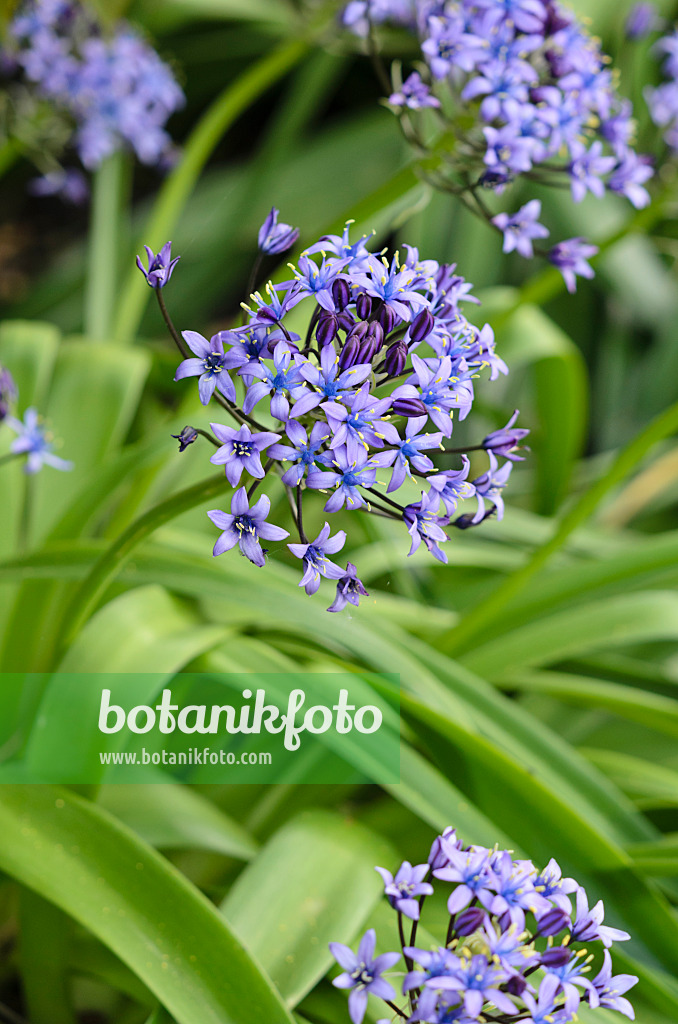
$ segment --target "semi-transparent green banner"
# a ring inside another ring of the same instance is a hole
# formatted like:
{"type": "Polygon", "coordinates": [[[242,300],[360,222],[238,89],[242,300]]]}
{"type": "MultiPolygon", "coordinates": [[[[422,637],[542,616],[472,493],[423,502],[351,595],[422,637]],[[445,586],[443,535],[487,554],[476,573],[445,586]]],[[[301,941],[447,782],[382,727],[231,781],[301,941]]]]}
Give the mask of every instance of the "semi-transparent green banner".
{"type": "Polygon", "coordinates": [[[198,784],[215,784],[399,782],[400,767],[399,676],[386,674],[322,673],[206,673],[156,674],[54,673],[50,674],[0,674],[0,783],[127,784],[175,781],[198,784]]]}

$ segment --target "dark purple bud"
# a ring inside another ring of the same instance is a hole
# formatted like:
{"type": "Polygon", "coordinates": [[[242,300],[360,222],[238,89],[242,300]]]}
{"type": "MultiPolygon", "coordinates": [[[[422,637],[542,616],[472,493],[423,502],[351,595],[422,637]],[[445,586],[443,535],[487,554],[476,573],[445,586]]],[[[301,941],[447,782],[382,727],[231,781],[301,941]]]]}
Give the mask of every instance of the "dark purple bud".
{"type": "Polygon", "coordinates": [[[395,327],[399,323],[399,319],[393,309],[389,306],[383,305],[378,315],[378,322],[382,327],[385,335],[388,335],[395,327]]]}
{"type": "Polygon", "coordinates": [[[360,348],[360,340],[356,337],[352,336],[346,342],[339,356],[338,367],[340,372],[350,368],[358,362],[358,355],[360,348]]]}
{"type": "Polygon", "coordinates": [[[342,329],[348,333],[355,327],[355,321],[353,315],[347,311],[343,311],[337,315],[337,319],[338,327],[342,329]]]}
{"type": "Polygon", "coordinates": [[[507,173],[494,171],[490,170],[486,170],[479,178],[478,183],[481,187],[492,189],[497,189],[507,184],[511,179],[507,173]]]}
{"type": "Polygon", "coordinates": [[[538,929],[535,935],[548,936],[555,935],[571,925],[570,916],[566,912],[559,908],[554,908],[546,913],[538,920],[538,929]]]}
{"type": "Polygon", "coordinates": [[[384,330],[379,322],[374,321],[369,324],[367,332],[367,339],[374,339],[376,347],[375,348],[375,352],[380,351],[384,343],[384,330]]]}
{"type": "Polygon", "coordinates": [[[474,515],[471,513],[467,513],[462,515],[455,520],[450,524],[462,530],[477,526],[479,525],[495,513],[496,509],[493,506],[491,509],[487,510],[481,520],[474,521],[474,515]]]}
{"type": "Polygon", "coordinates": [[[393,402],[392,409],[394,414],[410,418],[424,416],[428,414],[425,406],[422,401],[414,398],[398,398],[393,402]]]}
{"type": "Polygon", "coordinates": [[[350,289],[347,281],[342,278],[336,278],[332,285],[332,295],[337,312],[344,311],[350,300],[350,289]]]}
{"type": "Polygon", "coordinates": [[[182,430],[179,435],[170,435],[174,438],[180,441],[179,451],[182,452],[198,438],[198,432],[191,426],[187,425],[182,430]]]}
{"type": "Polygon", "coordinates": [[[368,329],[368,324],[365,322],[360,322],[353,327],[349,333],[347,340],[355,339],[360,343],[365,339],[368,329]]]}
{"type": "Polygon", "coordinates": [[[482,926],[486,912],[480,907],[470,907],[458,914],[455,923],[455,930],[458,936],[468,936],[482,926]]]}
{"type": "Polygon", "coordinates": [[[435,322],[434,318],[428,309],[424,308],[420,312],[413,320],[409,331],[411,340],[415,342],[420,342],[426,339],[433,329],[435,322]]]}
{"type": "Polygon", "coordinates": [[[316,338],[320,346],[324,347],[332,342],[336,336],[338,327],[337,318],[334,314],[325,311],[319,317],[316,329],[316,338]]]}
{"type": "Polygon", "coordinates": [[[356,310],[358,317],[362,320],[367,320],[370,316],[372,309],[372,298],[364,292],[358,295],[356,301],[356,310]]]}
{"type": "Polygon", "coordinates": [[[540,958],[542,966],[549,967],[561,967],[568,963],[572,956],[572,952],[569,947],[559,946],[548,949],[542,953],[540,958]]]}
{"type": "Polygon", "coordinates": [[[389,376],[395,377],[400,375],[403,371],[406,364],[408,352],[407,346],[403,340],[394,343],[387,349],[384,360],[384,367],[389,376]]]}
{"type": "Polygon", "coordinates": [[[376,337],[372,336],[367,336],[360,346],[357,362],[362,364],[371,362],[378,350],[376,337]]]}
{"type": "Polygon", "coordinates": [[[521,997],[527,986],[527,981],[522,975],[514,975],[506,982],[505,989],[509,994],[517,997],[521,997]]]}

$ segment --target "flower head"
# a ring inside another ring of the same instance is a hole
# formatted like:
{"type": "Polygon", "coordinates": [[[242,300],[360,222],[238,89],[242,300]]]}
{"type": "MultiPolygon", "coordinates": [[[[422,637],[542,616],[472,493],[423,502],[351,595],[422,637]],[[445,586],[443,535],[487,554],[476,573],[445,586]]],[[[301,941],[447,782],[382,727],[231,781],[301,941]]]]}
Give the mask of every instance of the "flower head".
{"type": "Polygon", "coordinates": [[[234,403],[236,399],[235,387],[227,371],[231,368],[242,365],[244,358],[239,352],[232,350],[225,354],[222,340],[219,334],[213,336],[209,341],[196,331],[184,331],[182,335],[190,350],[195,354],[195,358],[188,358],[182,361],[177,369],[174,379],[176,381],[192,376],[199,376],[199,399],[203,405],[208,404],[216,389],[227,399],[234,403]]]}
{"type": "Polygon", "coordinates": [[[299,237],[299,229],[294,228],[287,224],[278,223],[279,210],[273,207],[258,232],[258,246],[261,252],[270,255],[275,255],[283,253],[292,247],[299,237]]]}
{"type": "Polygon", "coordinates": [[[330,612],[338,612],[344,609],[347,603],[357,607],[361,596],[368,596],[368,593],[361,581],[358,577],[356,567],[350,562],[348,562],[345,572],[337,582],[337,589],[335,599],[331,606],[326,610],[330,612]]]}
{"type": "Polygon", "coordinates": [[[260,545],[260,539],[277,541],[289,536],[289,532],[266,521],[270,510],[270,500],[264,495],[250,508],[246,488],[241,486],[233,495],[230,514],[215,509],[207,513],[211,521],[223,532],[214,545],[213,554],[217,556],[231,549],[238,543],[241,552],[254,564],[261,567],[265,564],[265,557],[260,545]]]}
{"type": "Polygon", "coordinates": [[[223,442],[221,446],[211,457],[210,461],[216,465],[224,465],[227,479],[232,486],[237,486],[244,470],[254,478],[261,479],[265,476],[261,461],[260,454],[268,447],[280,439],[280,434],[269,432],[252,433],[247,423],[238,430],[212,422],[211,427],[217,439],[223,442]]]}
{"type": "Polygon", "coordinates": [[[428,883],[424,881],[429,871],[428,863],[413,866],[406,860],[398,870],[395,877],[386,869],[379,867],[375,869],[381,876],[385,884],[385,893],[391,905],[405,916],[414,920],[418,920],[420,907],[417,896],[429,895],[433,893],[433,887],[428,883]]]}
{"type": "Polygon", "coordinates": [[[326,523],[318,536],[313,542],[302,544],[287,544],[290,551],[298,558],[303,560],[304,572],[299,586],[304,586],[307,594],[311,595],[317,592],[322,577],[335,580],[341,580],[346,572],[329,559],[328,555],[337,553],[344,545],[346,538],[346,531],[339,531],[334,537],[330,537],[331,527],[326,523]]]}
{"type": "Polygon", "coordinates": [[[24,469],[27,474],[34,475],[46,465],[61,471],[69,471],[73,469],[73,462],[66,460],[55,455],[53,451],[53,439],[40,421],[39,413],[33,408],[27,408],[22,421],[12,416],[7,416],[4,421],[18,435],[9,448],[13,454],[25,454],[27,457],[24,469]]]}
{"type": "Polygon", "coordinates": [[[385,953],[375,958],[376,936],[374,929],[369,929],[362,938],[356,953],[343,944],[333,942],[329,944],[330,951],[344,971],[332,983],[337,987],[351,990],[349,997],[349,1012],[353,1024],[361,1024],[366,1012],[368,993],[383,999],[391,999],[395,997],[394,988],[380,976],[400,959],[400,953],[394,952],[385,953]]]}
{"type": "Polygon", "coordinates": [[[158,253],[154,254],[150,247],[145,245],[148,263],[148,270],[145,269],[140,257],[136,257],[137,265],[146,279],[149,286],[155,289],[163,288],[170,280],[174,268],[180,257],[171,259],[171,242],[167,242],[158,253]]]}

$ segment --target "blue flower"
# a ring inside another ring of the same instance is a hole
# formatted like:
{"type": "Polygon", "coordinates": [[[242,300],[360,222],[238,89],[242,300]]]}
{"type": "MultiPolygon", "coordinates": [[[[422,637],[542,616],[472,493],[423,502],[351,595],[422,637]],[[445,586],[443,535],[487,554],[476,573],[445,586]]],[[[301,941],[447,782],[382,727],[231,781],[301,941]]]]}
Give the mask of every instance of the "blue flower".
{"type": "Polygon", "coordinates": [[[555,1002],[557,995],[564,994],[564,1007],[566,1012],[575,1015],[578,1009],[581,997],[579,987],[586,989],[588,993],[588,1000],[593,1009],[599,1005],[599,997],[597,991],[591,981],[583,976],[583,972],[588,971],[591,957],[573,953],[567,963],[559,966],[548,966],[540,987],[540,998],[543,990],[543,997],[545,1001],[555,1002]]]}
{"type": "Polygon", "coordinates": [[[10,447],[11,452],[18,455],[25,454],[27,458],[24,468],[26,473],[32,475],[37,473],[46,465],[61,471],[69,471],[73,469],[74,464],[57,456],[53,453],[53,442],[51,437],[40,422],[39,413],[33,408],[28,408],[25,412],[23,421],[11,416],[7,416],[4,421],[17,435],[10,447]]]}
{"type": "Polygon", "coordinates": [[[433,490],[438,493],[449,516],[453,515],[456,510],[458,501],[475,496],[475,486],[466,480],[470,469],[470,461],[467,456],[462,456],[463,465],[460,470],[451,470],[429,477],[428,480],[433,490]]]}
{"type": "Polygon", "coordinates": [[[231,403],[236,401],[235,387],[227,371],[231,368],[242,365],[244,358],[237,350],[224,353],[223,343],[219,334],[213,336],[209,341],[196,331],[183,331],[182,336],[191,350],[197,358],[188,358],[181,362],[174,377],[175,381],[192,376],[199,376],[199,396],[202,404],[207,405],[217,388],[231,403]]]}
{"type": "Polygon", "coordinates": [[[262,253],[273,255],[281,254],[291,248],[299,237],[299,229],[294,228],[287,224],[278,223],[279,210],[273,207],[258,232],[258,247],[262,253]]]}
{"type": "Polygon", "coordinates": [[[386,869],[379,867],[374,868],[381,876],[385,884],[385,893],[391,906],[408,918],[418,921],[420,906],[416,896],[432,895],[433,887],[424,880],[429,871],[428,863],[420,864],[413,867],[409,862],[405,860],[398,870],[395,877],[386,869]]]}
{"type": "Polygon", "coordinates": [[[315,423],[309,437],[306,430],[293,418],[288,418],[285,427],[286,435],[293,445],[275,444],[268,450],[269,457],[277,460],[293,462],[293,466],[282,475],[282,481],[289,486],[295,487],[299,485],[305,473],[315,467],[319,458],[318,454],[323,445],[330,437],[330,431],[326,424],[322,422],[315,423]]]}
{"type": "Polygon", "coordinates": [[[418,473],[426,473],[433,469],[434,465],[430,458],[422,454],[422,449],[441,448],[442,433],[416,434],[414,428],[413,421],[408,421],[406,428],[406,439],[399,441],[398,449],[390,482],[387,488],[387,492],[391,492],[400,488],[407,477],[412,477],[412,468],[418,473]]]}
{"type": "Polygon", "coordinates": [[[147,253],[148,265],[148,270],[145,269],[139,256],[136,257],[137,265],[145,277],[149,286],[156,289],[164,287],[169,281],[174,268],[180,257],[171,260],[171,242],[167,242],[156,256],[146,244],[144,247],[147,253]]]}
{"type": "Polygon", "coordinates": [[[423,82],[419,73],[414,72],[403,82],[400,92],[393,92],[389,98],[389,103],[397,107],[406,107],[413,110],[418,110],[430,107],[440,108],[440,101],[432,95],[429,86],[423,82]]]}
{"type": "Polygon", "coordinates": [[[333,603],[327,610],[329,612],[338,612],[344,609],[347,603],[357,607],[361,596],[368,596],[368,593],[361,581],[358,577],[356,567],[349,561],[344,574],[337,582],[337,589],[335,599],[333,603]]]}
{"type": "MultiPolygon", "coordinates": [[[[386,443],[397,444],[400,439],[396,428],[383,417],[392,404],[390,398],[378,400],[370,394],[369,384],[365,383],[356,394],[345,397],[346,406],[334,401],[322,403],[321,407],[326,414],[333,437],[330,447],[334,449],[346,444],[350,459],[356,458],[359,452],[368,450],[370,446],[382,448],[386,443]]],[[[391,463],[396,454],[391,453],[391,463]]],[[[382,461],[382,465],[391,464],[382,461]]]]}
{"type": "Polygon", "coordinates": [[[270,508],[270,500],[263,494],[251,509],[245,486],[236,490],[232,498],[230,514],[217,510],[211,510],[207,514],[211,521],[223,532],[214,545],[213,555],[217,556],[231,549],[238,543],[241,553],[260,568],[265,565],[265,556],[260,545],[260,539],[276,541],[289,536],[289,532],[266,521],[270,508]]]}
{"type": "Polygon", "coordinates": [[[427,987],[434,987],[449,991],[457,992],[462,996],[464,1007],[469,1016],[477,1018],[481,1014],[485,1001],[489,1002],[504,1014],[515,1016],[516,1008],[510,997],[499,989],[499,985],[507,981],[509,976],[501,967],[489,962],[483,954],[476,954],[469,959],[459,958],[459,965],[455,974],[431,980],[425,983],[427,987]]]}
{"type": "Polygon", "coordinates": [[[302,377],[317,390],[304,394],[294,406],[291,415],[296,418],[307,413],[325,400],[343,402],[357,386],[363,383],[372,371],[371,364],[356,364],[340,373],[339,366],[339,358],[331,345],[327,345],[320,351],[320,368],[305,360],[299,363],[302,377]]]}
{"type": "Polygon", "coordinates": [[[476,897],[484,907],[489,907],[492,899],[491,889],[494,884],[494,875],[490,862],[489,851],[484,849],[460,850],[444,839],[441,843],[448,860],[448,866],[434,870],[435,877],[456,883],[456,887],[449,897],[447,906],[450,914],[455,914],[462,910],[476,897]]]}
{"type": "Polygon", "coordinates": [[[287,394],[297,401],[306,391],[301,367],[291,365],[291,352],[286,342],[282,341],[276,345],[273,355],[273,369],[261,362],[249,365],[246,372],[249,376],[261,379],[248,388],[243,407],[245,413],[249,414],[262,398],[270,394],[271,398],[270,410],[273,417],[284,422],[289,418],[290,409],[287,394]]]}
{"type": "Polygon", "coordinates": [[[387,952],[375,958],[376,936],[374,929],[369,929],[362,938],[356,955],[348,946],[334,942],[329,944],[330,951],[345,972],[333,980],[333,985],[339,988],[350,989],[349,1002],[349,1012],[353,1024],[361,1024],[367,1008],[368,992],[382,999],[392,999],[396,996],[393,987],[381,977],[382,973],[394,965],[400,958],[400,952],[387,952]]]}
{"type": "Polygon", "coordinates": [[[504,517],[504,504],[501,492],[506,485],[509,476],[513,467],[512,462],[508,461],[500,468],[492,451],[489,452],[490,467],[488,471],[473,481],[476,496],[478,503],[478,510],[473,519],[474,524],[480,522],[485,516],[485,500],[489,500],[496,509],[498,520],[504,517]]]}
{"type": "Polygon", "coordinates": [[[384,305],[392,310],[402,320],[407,322],[412,319],[412,306],[417,310],[426,303],[421,295],[410,287],[415,277],[414,271],[406,267],[401,268],[395,256],[390,266],[386,259],[380,260],[373,256],[368,256],[368,262],[371,273],[354,275],[353,280],[357,288],[363,288],[368,295],[381,299],[384,305]]]}
{"type": "Polygon", "coordinates": [[[620,1012],[633,1020],[635,1016],[633,1008],[628,999],[624,998],[624,994],[639,981],[634,975],[623,974],[612,977],[612,963],[609,951],[605,949],[603,966],[597,976],[592,979],[592,984],[597,994],[599,1006],[620,1012]]]}
{"type": "Polygon", "coordinates": [[[576,292],[576,276],[592,279],[595,273],[586,261],[598,253],[598,247],[590,244],[582,237],[575,237],[560,242],[551,249],[549,256],[551,263],[559,269],[564,279],[568,292],[572,293],[576,292]]]}
{"type": "Polygon", "coordinates": [[[576,916],[571,929],[572,941],[587,942],[600,939],[607,949],[615,941],[624,941],[630,938],[629,934],[622,930],[603,925],[604,913],[603,901],[599,901],[590,911],[588,907],[588,899],[584,889],[579,886],[576,896],[576,916]]]}
{"type": "Polygon", "coordinates": [[[251,433],[249,426],[245,424],[238,430],[212,422],[211,427],[215,435],[223,444],[211,457],[210,461],[216,465],[224,465],[226,477],[231,485],[236,487],[244,470],[256,479],[263,479],[265,475],[261,462],[260,453],[280,438],[280,434],[268,432],[251,433]]]}
{"type": "Polygon", "coordinates": [[[330,537],[330,525],[326,522],[321,532],[313,542],[304,544],[287,544],[290,551],[298,558],[303,559],[304,573],[299,586],[304,586],[308,596],[316,593],[319,587],[321,576],[328,579],[341,580],[346,572],[328,558],[328,554],[334,554],[343,547],[346,539],[346,531],[339,531],[334,537],[330,537]]]}
{"type": "Polygon", "coordinates": [[[378,468],[388,465],[393,456],[391,452],[374,453],[370,458],[364,448],[358,448],[353,457],[349,456],[347,446],[341,446],[332,452],[332,463],[328,462],[333,468],[323,471],[311,470],[307,478],[307,487],[314,489],[325,489],[336,488],[324,507],[326,512],[335,512],[345,506],[350,511],[366,505],[366,500],[360,492],[359,487],[370,487],[374,484],[378,468]]]}
{"type": "Polygon", "coordinates": [[[412,542],[408,556],[412,555],[419,547],[423,539],[427,548],[435,558],[443,563],[448,563],[447,555],[439,548],[439,543],[450,539],[441,526],[449,524],[449,517],[438,515],[440,500],[439,495],[435,492],[427,494],[422,492],[420,501],[406,506],[403,517],[411,537],[412,542]]]}
{"type": "Polygon", "coordinates": [[[506,213],[501,213],[492,218],[492,222],[504,235],[503,249],[504,253],[509,253],[515,250],[525,258],[530,259],[534,256],[532,240],[549,236],[549,230],[537,221],[541,212],[541,202],[537,200],[532,200],[519,209],[516,213],[510,216],[506,213]]]}
{"type": "Polygon", "coordinates": [[[482,447],[498,456],[507,458],[511,461],[523,461],[523,457],[517,454],[521,447],[520,442],[531,432],[527,428],[512,428],[520,412],[515,410],[505,427],[492,432],[485,437],[482,443],[482,447]]]}

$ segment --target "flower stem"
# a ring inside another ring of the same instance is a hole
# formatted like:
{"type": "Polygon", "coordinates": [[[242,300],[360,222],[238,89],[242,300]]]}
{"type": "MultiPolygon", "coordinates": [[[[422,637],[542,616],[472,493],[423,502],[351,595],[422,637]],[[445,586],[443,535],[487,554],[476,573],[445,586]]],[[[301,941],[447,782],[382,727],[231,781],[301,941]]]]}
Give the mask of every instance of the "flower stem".
{"type": "Polygon", "coordinates": [[[391,1001],[386,999],[384,1001],[386,1005],[388,1005],[396,1014],[405,1019],[407,1019],[407,1014],[405,1013],[395,1004],[391,1001]]]}
{"type": "Polygon", "coordinates": [[[190,358],[191,354],[176,328],[165,303],[163,292],[161,288],[154,289],[161,314],[171,336],[183,358],[184,359],[190,358]]]}
{"type": "Polygon", "coordinates": [[[296,518],[298,531],[301,543],[305,544],[308,543],[308,539],[305,533],[303,525],[303,510],[302,489],[301,482],[296,489],[296,508],[297,514],[296,518]]]}
{"type": "Polygon", "coordinates": [[[10,462],[25,455],[25,452],[9,452],[0,458],[0,466],[10,462]]]}
{"type": "Polygon", "coordinates": [[[99,342],[110,340],[118,292],[118,277],[121,234],[121,214],[127,191],[128,173],[128,159],[124,153],[118,152],[108,157],[94,174],[89,239],[89,252],[84,314],[84,330],[90,340],[99,342]]]}

